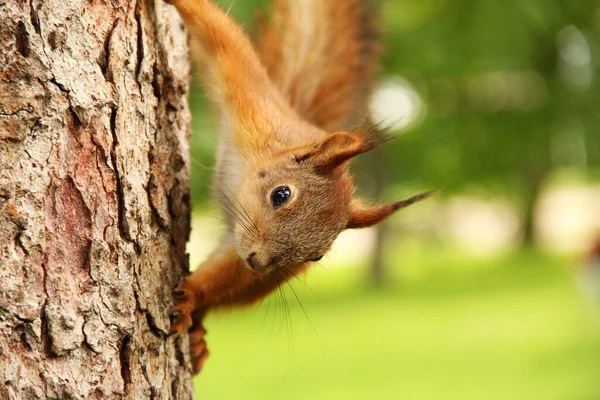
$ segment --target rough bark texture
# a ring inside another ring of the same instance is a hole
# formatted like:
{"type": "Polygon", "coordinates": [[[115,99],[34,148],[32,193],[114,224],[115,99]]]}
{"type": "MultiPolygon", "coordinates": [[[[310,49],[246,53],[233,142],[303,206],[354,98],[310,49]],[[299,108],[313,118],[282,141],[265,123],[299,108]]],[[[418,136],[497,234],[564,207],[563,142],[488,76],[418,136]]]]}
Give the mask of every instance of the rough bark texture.
{"type": "Polygon", "coordinates": [[[189,232],[188,157],[189,112],[186,99],[189,77],[186,36],[175,10],[158,0],[0,0],[0,399],[187,399],[192,397],[187,355],[187,338],[168,339],[171,292],[186,267],[185,243],[189,232]]]}

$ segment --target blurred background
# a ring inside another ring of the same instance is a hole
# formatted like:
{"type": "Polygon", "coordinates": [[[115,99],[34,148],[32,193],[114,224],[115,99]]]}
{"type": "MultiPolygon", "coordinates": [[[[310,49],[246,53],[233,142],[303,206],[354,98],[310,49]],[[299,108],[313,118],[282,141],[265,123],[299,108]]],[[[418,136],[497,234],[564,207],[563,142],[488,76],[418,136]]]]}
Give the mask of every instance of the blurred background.
{"type": "MultiPolygon", "coordinates": [[[[383,2],[382,22],[385,50],[382,73],[371,102],[374,119],[392,126],[397,139],[353,165],[363,196],[383,201],[407,197],[422,190],[445,188],[432,199],[402,211],[380,228],[349,232],[341,236],[330,253],[317,266],[254,309],[209,317],[206,323],[211,357],[195,383],[198,399],[483,399],[600,399],[600,259],[594,264],[589,253],[600,236],[600,0],[388,0],[383,2]]],[[[197,84],[190,95],[193,114],[192,157],[193,228],[189,247],[192,265],[198,265],[213,248],[223,230],[209,188],[217,138],[216,126],[201,88],[197,84]]],[[[268,0],[224,0],[219,2],[251,32],[257,11],[268,9],[268,0]]]]}

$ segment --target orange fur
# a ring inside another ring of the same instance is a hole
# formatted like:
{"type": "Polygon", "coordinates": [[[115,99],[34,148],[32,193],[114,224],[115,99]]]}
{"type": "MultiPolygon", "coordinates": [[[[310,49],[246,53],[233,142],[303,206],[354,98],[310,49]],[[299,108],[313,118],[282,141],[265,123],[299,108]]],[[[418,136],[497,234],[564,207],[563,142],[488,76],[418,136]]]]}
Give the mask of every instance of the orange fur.
{"type": "Polygon", "coordinates": [[[221,115],[220,143],[217,156],[215,194],[226,217],[228,228],[219,248],[182,283],[177,291],[172,332],[177,334],[191,327],[193,367],[199,370],[207,356],[202,319],[208,310],[253,304],[320,258],[328,251],[338,234],[345,229],[370,226],[386,218],[398,209],[425,198],[428,194],[387,205],[366,207],[353,200],[354,187],[348,164],[352,158],[381,144],[384,140],[368,132],[357,133],[338,131],[363,115],[372,75],[376,69],[377,44],[373,37],[373,23],[364,0],[275,0],[272,22],[264,26],[260,45],[263,65],[251,43],[239,26],[209,0],[173,0],[175,5],[193,37],[204,83],[221,115]],[[273,197],[281,187],[287,189],[285,202],[275,205],[273,197]]]}
{"type": "Polygon", "coordinates": [[[274,0],[271,10],[270,18],[262,23],[257,45],[260,56],[272,79],[288,101],[303,118],[328,131],[352,128],[364,118],[374,75],[377,71],[380,48],[373,0],[274,0]]]}

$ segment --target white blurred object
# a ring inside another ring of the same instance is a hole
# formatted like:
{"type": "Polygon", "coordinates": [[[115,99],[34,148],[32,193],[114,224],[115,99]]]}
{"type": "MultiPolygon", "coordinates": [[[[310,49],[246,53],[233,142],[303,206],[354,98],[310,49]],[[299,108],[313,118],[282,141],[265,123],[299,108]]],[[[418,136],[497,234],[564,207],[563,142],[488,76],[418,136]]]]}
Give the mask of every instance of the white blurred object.
{"type": "Polygon", "coordinates": [[[592,86],[594,79],[594,69],[592,63],[592,59],[590,45],[582,32],[577,27],[570,25],[561,30],[557,36],[557,45],[559,56],[558,68],[560,77],[571,89],[578,92],[586,90],[592,86]]]}
{"type": "Polygon", "coordinates": [[[381,122],[384,127],[388,127],[395,131],[405,131],[412,127],[423,118],[424,110],[424,106],[423,101],[412,85],[407,81],[399,77],[395,77],[381,83],[375,90],[372,96],[370,107],[373,121],[377,123],[381,122]]]}
{"type": "Polygon", "coordinates": [[[354,229],[343,231],[335,241],[330,252],[326,255],[326,265],[330,267],[335,267],[355,266],[367,262],[375,246],[376,234],[372,227],[367,229],[354,229]]]}
{"type": "Polygon", "coordinates": [[[219,211],[213,210],[214,217],[203,215],[193,215],[191,222],[191,231],[189,240],[186,247],[187,252],[190,254],[190,270],[195,270],[201,262],[205,261],[212,252],[217,248],[220,239],[225,230],[224,223],[219,220],[219,211]]]}
{"type": "Polygon", "coordinates": [[[600,230],[600,185],[578,185],[570,184],[551,187],[542,193],[537,205],[534,219],[536,239],[541,246],[549,250],[564,253],[585,253],[600,230]]]}
{"type": "Polygon", "coordinates": [[[481,256],[500,253],[514,247],[519,241],[521,226],[519,216],[515,209],[508,204],[498,200],[485,200],[463,196],[458,196],[449,200],[446,217],[447,221],[446,228],[448,233],[459,247],[472,254],[481,256]]]}

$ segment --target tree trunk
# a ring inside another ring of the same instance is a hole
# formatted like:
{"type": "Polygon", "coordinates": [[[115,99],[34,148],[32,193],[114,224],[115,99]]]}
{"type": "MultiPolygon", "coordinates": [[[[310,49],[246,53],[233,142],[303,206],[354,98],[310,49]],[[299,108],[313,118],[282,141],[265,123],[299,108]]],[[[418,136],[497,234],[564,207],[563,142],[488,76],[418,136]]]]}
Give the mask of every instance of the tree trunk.
{"type": "Polygon", "coordinates": [[[525,192],[523,196],[525,203],[523,213],[523,244],[527,246],[535,246],[535,206],[542,190],[544,181],[548,174],[548,169],[541,165],[527,168],[523,175],[526,183],[525,192]]]}
{"type": "Polygon", "coordinates": [[[535,214],[535,207],[538,196],[533,193],[528,193],[525,197],[525,201],[523,213],[523,222],[522,233],[523,245],[530,246],[535,246],[535,220],[534,222],[535,214]]]}
{"type": "Polygon", "coordinates": [[[176,341],[168,338],[171,292],[186,268],[185,244],[189,233],[188,153],[189,111],[186,100],[189,81],[186,35],[175,10],[158,0],[18,0],[0,0],[0,399],[190,399],[192,394],[186,336],[176,341]]]}
{"type": "MultiPolygon", "coordinates": [[[[371,283],[377,287],[381,287],[385,283],[386,277],[384,261],[384,250],[387,220],[382,223],[378,224],[373,228],[375,231],[375,241],[370,268],[370,273],[371,283]]],[[[375,149],[369,155],[368,165],[370,181],[369,191],[374,202],[380,202],[383,193],[385,177],[386,159],[383,149],[375,149]]]]}

